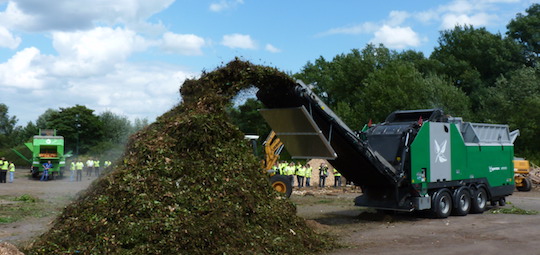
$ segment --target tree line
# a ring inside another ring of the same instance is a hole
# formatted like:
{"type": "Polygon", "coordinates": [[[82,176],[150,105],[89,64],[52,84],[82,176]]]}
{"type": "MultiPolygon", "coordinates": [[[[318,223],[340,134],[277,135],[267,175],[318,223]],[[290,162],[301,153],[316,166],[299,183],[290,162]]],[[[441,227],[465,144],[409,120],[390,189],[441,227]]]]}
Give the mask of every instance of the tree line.
{"type": "Polygon", "coordinates": [[[116,158],[123,152],[123,148],[128,139],[129,135],[143,128],[148,125],[148,119],[136,119],[132,123],[127,117],[107,111],[96,115],[93,110],[81,105],[76,105],[72,107],[60,108],[58,110],[48,109],[42,114],[38,118],[35,122],[30,121],[24,127],[17,124],[17,117],[8,115],[8,106],[0,103],[0,155],[1,155],[16,161],[19,166],[29,164],[21,159],[10,150],[13,148],[22,153],[30,156],[29,152],[24,145],[25,142],[31,141],[32,137],[38,134],[39,129],[57,129],[57,135],[64,136],[65,152],[70,152],[74,155],[81,155],[85,154],[99,157],[105,155],[109,158],[116,158]]]}
{"type": "MultiPolygon", "coordinates": [[[[521,133],[515,144],[516,154],[533,159],[540,159],[540,85],[540,4],[533,4],[526,10],[526,14],[519,14],[507,24],[507,31],[505,35],[491,33],[485,29],[466,25],[440,32],[438,43],[429,57],[415,50],[397,51],[391,50],[382,45],[369,44],[364,49],[353,49],[348,53],[340,54],[329,60],[321,56],[313,62],[309,61],[300,71],[292,76],[314,86],[314,90],[353,130],[359,130],[371,119],[374,123],[383,121],[388,114],[396,110],[441,108],[449,115],[463,117],[465,121],[475,122],[508,124],[511,130],[519,129],[521,133]]],[[[254,99],[249,99],[243,106],[230,108],[232,118],[244,132],[260,134],[264,138],[270,129],[259,116],[253,113],[263,105],[254,99]]]]}

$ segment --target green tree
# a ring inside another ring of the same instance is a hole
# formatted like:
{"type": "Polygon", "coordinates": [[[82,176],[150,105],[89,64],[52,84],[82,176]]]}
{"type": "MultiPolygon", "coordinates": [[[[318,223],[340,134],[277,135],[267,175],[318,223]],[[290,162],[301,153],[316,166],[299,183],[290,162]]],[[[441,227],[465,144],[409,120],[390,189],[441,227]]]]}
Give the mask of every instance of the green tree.
{"type": "Polygon", "coordinates": [[[50,127],[48,122],[52,119],[51,116],[58,113],[60,111],[49,108],[44,113],[40,115],[36,121],[36,127],[39,129],[48,129],[52,128],[50,127]]]}
{"type": "Polygon", "coordinates": [[[260,136],[263,141],[271,130],[262,116],[258,111],[259,109],[264,108],[263,104],[259,101],[253,98],[248,98],[243,105],[238,106],[238,108],[230,107],[228,110],[230,116],[234,124],[238,126],[240,130],[246,134],[256,134],[260,136]]]}
{"type": "Polygon", "coordinates": [[[17,120],[16,116],[9,116],[8,111],[9,109],[7,105],[0,103],[0,149],[6,148],[10,148],[10,147],[15,145],[17,141],[15,139],[14,134],[16,127],[17,120]]]}
{"type": "Polygon", "coordinates": [[[489,32],[484,28],[475,29],[473,26],[457,26],[452,30],[448,30],[442,31],[439,40],[439,45],[434,50],[430,58],[439,62],[438,73],[447,77],[452,80],[454,85],[464,91],[467,95],[471,97],[473,110],[477,112],[483,108],[486,90],[486,88],[494,86],[496,79],[507,72],[521,68],[526,62],[525,58],[522,53],[522,47],[512,39],[504,38],[499,34],[493,34],[489,32]]]}
{"type": "Polygon", "coordinates": [[[14,137],[16,142],[15,145],[20,145],[25,143],[26,142],[30,141],[33,136],[38,134],[38,129],[34,123],[30,121],[27,124],[24,128],[22,126],[18,126],[15,128],[14,137]]]}
{"type": "Polygon", "coordinates": [[[108,141],[114,144],[125,144],[129,135],[131,134],[133,128],[130,121],[127,117],[118,115],[113,113],[109,111],[105,111],[98,116],[102,124],[103,140],[108,141]]]}
{"type": "Polygon", "coordinates": [[[351,50],[351,53],[337,55],[332,61],[328,61],[322,56],[313,63],[309,62],[304,66],[300,73],[295,74],[294,77],[303,81],[307,84],[313,84],[315,92],[331,107],[335,108],[338,103],[345,103],[349,104],[355,102],[364,85],[363,82],[372,71],[383,67],[396,58],[396,53],[381,45],[379,47],[369,44],[361,51],[357,49],[351,50]]]}
{"type": "Polygon", "coordinates": [[[363,107],[365,113],[364,122],[371,118],[375,121],[383,121],[390,112],[403,109],[413,109],[442,108],[448,114],[457,115],[465,117],[469,117],[469,109],[470,103],[468,98],[462,91],[443,79],[435,75],[429,75],[424,78],[422,74],[411,63],[399,61],[395,61],[384,68],[374,71],[366,80],[366,86],[362,102],[366,102],[363,107]]]}
{"type": "Polygon", "coordinates": [[[538,135],[540,131],[540,67],[527,67],[511,72],[505,76],[498,79],[495,87],[490,88],[487,102],[489,107],[495,109],[488,117],[494,122],[504,123],[508,123],[511,129],[519,129],[521,134],[515,144],[516,152],[529,156],[534,155],[537,159],[540,158],[540,138],[538,135]]]}
{"type": "Polygon", "coordinates": [[[515,19],[512,19],[507,26],[507,36],[515,40],[524,46],[524,54],[527,58],[530,66],[534,66],[538,65],[540,54],[540,4],[536,3],[529,7],[526,11],[528,15],[524,15],[520,13],[517,14],[515,19]]]}
{"type": "Polygon", "coordinates": [[[315,91],[352,129],[360,129],[370,118],[374,121],[382,121],[389,113],[398,110],[441,107],[452,113],[463,115],[468,115],[470,105],[469,101],[460,90],[454,87],[440,76],[436,75],[435,68],[439,63],[433,60],[426,59],[422,53],[413,51],[398,52],[389,50],[383,46],[376,47],[368,44],[364,50],[354,50],[350,53],[338,55],[330,62],[320,58],[314,63],[309,63],[294,77],[315,85],[315,91]]]}
{"type": "Polygon", "coordinates": [[[89,151],[91,147],[98,144],[103,139],[103,125],[98,116],[94,115],[94,111],[84,106],[76,105],[77,106],[66,108],[60,108],[59,112],[52,113],[47,122],[48,127],[56,129],[58,134],[63,136],[64,138],[66,150],[72,150],[76,153],[83,154],[89,151]]]}
{"type": "Polygon", "coordinates": [[[135,118],[132,128],[132,133],[136,132],[148,126],[149,125],[148,120],[147,118],[135,118]]]}

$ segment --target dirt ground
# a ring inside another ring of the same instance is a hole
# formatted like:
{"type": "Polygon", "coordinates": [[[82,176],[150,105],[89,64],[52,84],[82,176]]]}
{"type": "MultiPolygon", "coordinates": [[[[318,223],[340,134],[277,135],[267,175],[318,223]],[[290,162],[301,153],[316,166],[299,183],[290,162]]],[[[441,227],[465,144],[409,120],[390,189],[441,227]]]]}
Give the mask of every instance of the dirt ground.
{"type": "Polygon", "coordinates": [[[52,221],[61,211],[63,207],[75,198],[77,193],[87,188],[92,181],[96,179],[96,176],[87,177],[85,172],[81,182],[71,182],[69,177],[61,179],[42,182],[28,178],[28,169],[16,169],[15,178],[14,183],[0,183],[0,217],[13,214],[11,212],[17,208],[21,209],[15,213],[23,213],[28,216],[10,223],[0,223],[0,242],[8,242],[17,245],[23,245],[44,232],[49,228],[52,221]],[[13,201],[13,198],[19,197],[25,195],[29,195],[42,200],[34,204],[24,204],[24,202],[13,201]],[[36,210],[34,212],[27,213],[26,210],[36,210]]]}
{"type": "MultiPolygon", "coordinates": [[[[317,188],[307,188],[294,190],[291,200],[297,205],[298,215],[306,219],[309,225],[318,231],[336,236],[343,248],[326,253],[327,255],[366,254],[506,254],[517,252],[524,254],[539,254],[538,250],[536,236],[540,235],[540,215],[504,214],[493,214],[493,209],[480,214],[471,214],[463,217],[453,216],[446,219],[433,219],[414,214],[379,214],[367,209],[353,206],[353,199],[360,194],[359,190],[348,187],[336,188],[328,187],[323,189],[317,188]]],[[[19,220],[8,223],[0,223],[0,242],[7,242],[20,246],[24,245],[47,230],[55,216],[59,214],[62,208],[76,197],[77,193],[86,188],[96,178],[83,176],[83,182],[70,182],[68,178],[44,182],[28,179],[26,170],[17,169],[15,183],[0,184],[0,218],[5,214],[7,209],[15,203],[12,199],[26,194],[42,199],[40,208],[43,212],[31,214],[19,220]]],[[[517,207],[522,209],[540,211],[540,190],[536,188],[529,192],[516,192],[507,199],[508,204],[505,208],[517,207]]]]}
{"type": "MultiPolygon", "coordinates": [[[[540,254],[537,245],[537,237],[540,233],[540,215],[507,214],[493,213],[498,207],[488,206],[489,211],[479,214],[470,214],[466,216],[452,216],[446,219],[433,219],[422,215],[406,213],[390,214],[381,214],[374,211],[353,206],[353,198],[360,194],[346,190],[347,192],[339,191],[311,195],[311,191],[304,194],[297,192],[292,199],[298,206],[298,215],[312,222],[311,225],[320,231],[327,232],[337,236],[340,243],[344,248],[327,253],[332,255],[365,254],[398,254],[402,255],[413,254],[511,254],[517,252],[521,254],[540,254]]],[[[502,208],[516,207],[521,209],[540,211],[540,191],[536,188],[530,192],[516,192],[511,196],[507,198],[507,205],[502,208]]]]}

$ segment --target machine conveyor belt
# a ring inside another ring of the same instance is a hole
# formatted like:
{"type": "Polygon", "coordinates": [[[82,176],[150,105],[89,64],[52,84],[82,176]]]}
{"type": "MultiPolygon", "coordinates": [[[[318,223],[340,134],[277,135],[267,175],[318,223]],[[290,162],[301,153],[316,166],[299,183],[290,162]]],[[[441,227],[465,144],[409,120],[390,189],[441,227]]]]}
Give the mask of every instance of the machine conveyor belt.
{"type": "Polygon", "coordinates": [[[308,86],[299,81],[295,88],[283,87],[275,88],[271,91],[258,91],[257,96],[269,109],[264,109],[260,111],[272,128],[283,141],[285,146],[293,157],[306,158],[313,156],[313,158],[327,158],[332,165],[348,180],[357,185],[369,185],[390,186],[394,187],[401,177],[397,170],[380,155],[374,151],[354,132],[327,106],[318,97],[308,86]],[[319,155],[308,155],[306,151],[319,153],[319,155]],[[312,138],[304,139],[308,135],[312,138]]]}

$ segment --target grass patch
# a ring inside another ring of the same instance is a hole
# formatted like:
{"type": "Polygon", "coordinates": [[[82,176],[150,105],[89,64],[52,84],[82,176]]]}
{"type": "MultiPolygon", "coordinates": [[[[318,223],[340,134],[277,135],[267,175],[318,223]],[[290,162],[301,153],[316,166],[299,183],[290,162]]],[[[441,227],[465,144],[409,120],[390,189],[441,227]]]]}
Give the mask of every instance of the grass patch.
{"type": "Polygon", "coordinates": [[[13,219],[10,217],[0,217],[0,224],[3,223],[9,223],[13,222],[13,219]]]}
{"type": "Polygon", "coordinates": [[[322,199],[315,202],[317,204],[331,204],[336,202],[336,201],[329,199],[322,199]]]}
{"type": "Polygon", "coordinates": [[[535,210],[527,210],[520,208],[519,208],[515,206],[513,204],[511,208],[500,208],[491,210],[491,213],[494,214],[510,214],[529,215],[537,215],[539,212],[535,210]]]}
{"type": "Polygon", "coordinates": [[[20,196],[13,199],[13,201],[19,201],[29,203],[34,203],[40,201],[40,199],[27,194],[24,194],[20,196]]]}
{"type": "Polygon", "coordinates": [[[0,224],[4,224],[11,223],[23,220],[30,217],[40,218],[45,217],[59,213],[59,210],[55,208],[56,205],[52,203],[43,203],[42,204],[43,200],[33,196],[26,194],[16,197],[5,196],[1,196],[0,199],[6,201],[16,201],[12,202],[3,203],[0,207],[0,224]]]}

